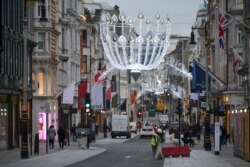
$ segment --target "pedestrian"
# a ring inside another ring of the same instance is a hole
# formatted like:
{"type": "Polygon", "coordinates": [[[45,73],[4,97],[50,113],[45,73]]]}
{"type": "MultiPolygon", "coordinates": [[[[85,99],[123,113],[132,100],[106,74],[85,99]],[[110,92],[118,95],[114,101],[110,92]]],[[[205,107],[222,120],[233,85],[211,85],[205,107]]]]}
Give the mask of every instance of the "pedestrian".
{"type": "Polygon", "coordinates": [[[54,142],[56,134],[56,132],[54,126],[55,125],[51,125],[49,129],[48,128],[48,132],[47,135],[48,133],[49,144],[49,148],[52,149],[54,148],[54,142]]]}
{"type": "Polygon", "coordinates": [[[68,145],[69,146],[70,145],[69,136],[69,129],[67,127],[65,130],[65,137],[64,142],[64,146],[68,145]]]}
{"type": "Polygon", "coordinates": [[[76,129],[76,125],[74,123],[73,126],[71,128],[71,134],[73,138],[73,142],[77,142],[76,129]]]}
{"type": "Polygon", "coordinates": [[[211,143],[214,143],[214,124],[211,124],[210,129],[210,135],[211,143]]]}
{"type": "Polygon", "coordinates": [[[112,126],[110,122],[108,124],[108,131],[111,132],[112,130],[112,126]]]}
{"type": "Polygon", "coordinates": [[[106,121],[104,121],[103,126],[104,138],[107,138],[107,134],[108,128],[106,121]]]}
{"type": "Polygon", "coordinates": [[[64,148],[64,142],[66,135],[65,129],[64,129],[62,125],[60,125],[58,131],[57,130],[59,144],[59,148],[62,149],[64,148]]]}
{"type": "Polygon", "coordinates": [[[95,133],[98,137],[99,124],[97,123],[96,123],[95,132],[95,133]]]}
{"type": "Polygon", "coordinates": [[[157,133],[155,132],[152,137],[151,140],[151,144],[153,156],[153,159],[155,155],[157,150],[159,140],[158,137],[157,133]]]}

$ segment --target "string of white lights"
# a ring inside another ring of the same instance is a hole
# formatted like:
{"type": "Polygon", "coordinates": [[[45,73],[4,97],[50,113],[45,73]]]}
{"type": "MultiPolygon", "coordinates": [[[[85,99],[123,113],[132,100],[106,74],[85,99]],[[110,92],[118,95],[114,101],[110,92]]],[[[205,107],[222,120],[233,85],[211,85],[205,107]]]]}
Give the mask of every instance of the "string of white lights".
{"type": "Polygon", "coordinates": [[[156,68],[160,63],[162,58],[166,55],[169,44],[169,41],[171,29],[171,23],[168,17],[166,21],[157,14],[156,13],[154,21],[148,18],[144,20],[144,16],[141,12],[138,15],[139,22],[135,22],[132,17],[126,18],[125,14],[120,14],[118,18],[115,14],[111,17],[109,13],[103,13],[101,18],[100,29],[100,36],[101,40],[104,50],[105,54],[111,65],[118,69],[123,70],[131,69],[140,70],[150,70],[156,68]]]}
{"type": "Polygon", "coordinates": [[[169,73],[170,69],[171,71],[171,75],[180,76],[186,77],[187,78],[191,80],[192,78],[192,74],[188,72],[186,68],[185,69],[185,65],[178,60],[173,57],[174,56],[169,56],[166,60],[165,66],[167,66],[164,68],[169,70],[163,71],[166,73],[164,74],[169,73]]]}

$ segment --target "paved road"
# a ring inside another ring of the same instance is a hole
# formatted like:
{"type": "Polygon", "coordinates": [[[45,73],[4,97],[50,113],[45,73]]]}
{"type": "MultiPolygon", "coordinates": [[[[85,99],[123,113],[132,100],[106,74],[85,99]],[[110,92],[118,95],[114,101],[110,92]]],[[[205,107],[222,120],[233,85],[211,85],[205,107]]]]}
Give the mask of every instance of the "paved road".
{"type": "Polygon", "coordinates": [[[150,166],[159,167],[161,166],[166,167],[238,167],[249,167],[250,163],[233,155],[233,145],[223,146],[220,155],[214,155],[214,151],[203,151],[202,142],[197,145],[192,149],[191,156],[188,158],[166,158],[163,160],[152,160],[151,149],[149,143],[150,139],[139,139],[138,136],[132,139],[112,139],[108,138],[104,139],[102,134],[97,137],[96,143],[92,143],[89,149],[83,149],[78,147],[77,143],[72,143],[63,150],[59,150],[58,144],[54,150],[49,150],[49,154],[45,154],[45,143],[40,143],[40,154],[29,158],[30,159],[20,159],[20,149],[9,150],[5,151],[0,151],[0,167],[46,167],[51,166],[55,167],[74,166],[103,166],[116,167],[116,166],[123,167],[135,166],[152,167],[150,166]]]}
{"type": "Polygon", "coordinates": [[[69,165],[69,167],[83,167],[81,166],[94,167],[104,166],[111,167],[130,167],[128,166],[134,167],[132,166],[141,167],[162,167],[163,165],[163,161],[161,160],[157,160],[153,159],[150,143],[150,138],[146,139],[139,139],[139,136],[136,137],[130,140],[124,141],[125,139],[119,138],[121,139],[112,139],[112,141],[108,141],[108,139],[105,141],[100,141],[95,143],[94,146],[104,148],[106,151],[98,155],[80,162],[76,163],[72,165],[69,165]]]}

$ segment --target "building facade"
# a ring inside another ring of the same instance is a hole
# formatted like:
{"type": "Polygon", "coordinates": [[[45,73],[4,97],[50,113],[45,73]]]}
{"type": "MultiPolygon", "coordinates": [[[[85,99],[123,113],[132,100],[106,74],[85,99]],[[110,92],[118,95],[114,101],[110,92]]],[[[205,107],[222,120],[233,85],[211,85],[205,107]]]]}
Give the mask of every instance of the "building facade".
{"type": "Polygon", "coordinates": [[[78,116],[72,116],[77,113],[71,114],[77,108],[77,90],[75,87],[73,104],[63,104],[63,93],[69,85],[74,82],[76,83],[80,81],[80,30],[82,23],[80,15],[82,3],[80,0],[71,1],[61,0],[54,0],[50,1],[46,0],[45,4],[48,21],[46,25],[41,25],[39,22],[39,18],[41,14],[41,4],[37,2],[34,10],[35,24],[35,33],[38,45],[34,53],[33,60],[33,71],[32,76],[34,89],[33,98],[33,129],[34,133],[39,135],[39,140],[46,140],[46,126],[54,125],[56,129],[61,125],[69,129],[73,123],[77,123],[79,121],[78,116]],[[48,113],[48,119],[46,119],[46,113],[48,113]]]}
{"type": "Polygon", "coordinates": [[[32,127],[31,123],[32,111],[31,109],[32,105],[31,101],[32,97],[30,91],[31,93],[32,85],[31,77],[32,61],[31,63],[33,48],[37,45],[34,41],[33,31],[33,27],[31,6],[29,4],[24,4],[24,0],[16,0],[12,1],[4,0],[1,2],[1,17],[0,22],[1,26],[0,35],[1,33],[0,46],[1,57],[0,60],[0,128],[0,150],[9,149],[20,147],[21,128],[20,127],[22,114],[21,109],[23,96],[22,95],[23,91],[24,61],[24,49],[27,54],[27,71],[26,75],[28,76],[27,80],[28,98],[27,108],[28,116],[28,130],[27,132],[30,138],[32,133],[31,129],[32,127]],[[26,30],[27,34],[24,35],[24,25],[26,30]],[[24,48],[24,45],[26,39],[27,48],[24,48]],[[26,10],[22,7],[27,6],[26,10]]]}

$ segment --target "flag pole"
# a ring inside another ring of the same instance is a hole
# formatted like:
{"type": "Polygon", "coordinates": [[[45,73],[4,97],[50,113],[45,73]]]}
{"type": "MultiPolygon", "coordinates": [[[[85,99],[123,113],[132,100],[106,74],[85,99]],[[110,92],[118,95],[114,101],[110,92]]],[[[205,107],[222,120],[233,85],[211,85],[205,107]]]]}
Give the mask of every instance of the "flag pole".
{"type": "Polygon", "coordinates": [[[236,21],[241,24],[245,27],[249,29],[250,29],[250,27],[236,18],[227,12],[220,8],[216,8],[218,9],[222,12],[230,17],[236,21]]]}

